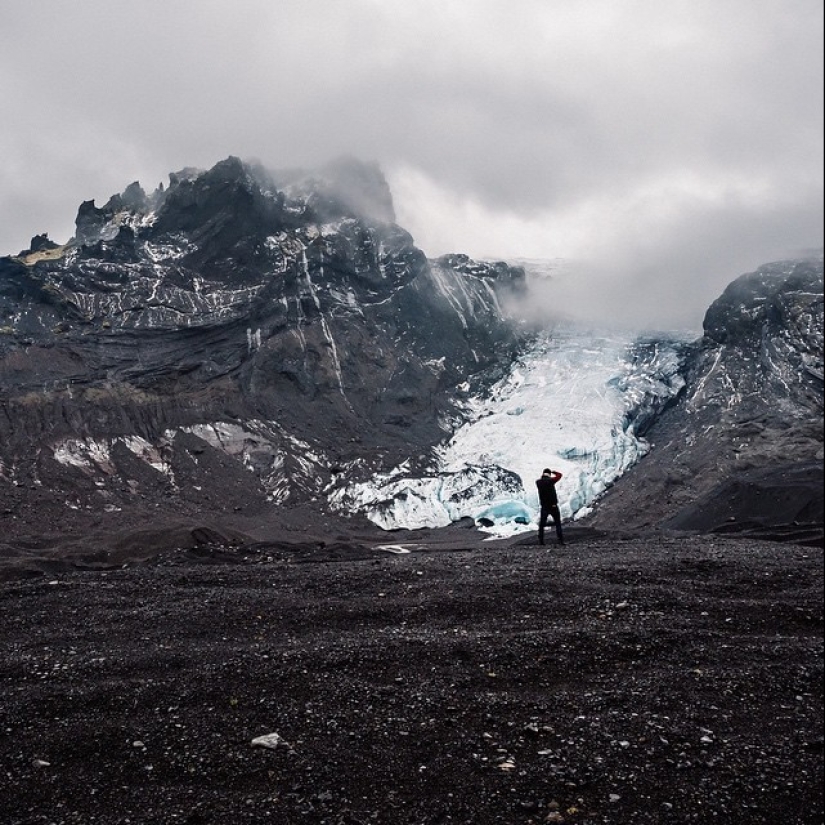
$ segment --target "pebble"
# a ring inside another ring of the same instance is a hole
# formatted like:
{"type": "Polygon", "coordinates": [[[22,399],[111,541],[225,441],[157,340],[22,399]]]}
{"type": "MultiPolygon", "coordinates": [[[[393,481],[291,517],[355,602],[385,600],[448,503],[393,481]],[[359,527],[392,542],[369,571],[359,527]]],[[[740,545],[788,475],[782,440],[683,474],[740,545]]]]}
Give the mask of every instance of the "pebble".
{"type": "Polygon", "coordinates": [[[254,747],[261,747],[274,750],[280,747],[290,748],[289,742],[285,741],[278,733],[274,732],[269,734],[260,736],[253,739],[250,744],[254,747]]]}

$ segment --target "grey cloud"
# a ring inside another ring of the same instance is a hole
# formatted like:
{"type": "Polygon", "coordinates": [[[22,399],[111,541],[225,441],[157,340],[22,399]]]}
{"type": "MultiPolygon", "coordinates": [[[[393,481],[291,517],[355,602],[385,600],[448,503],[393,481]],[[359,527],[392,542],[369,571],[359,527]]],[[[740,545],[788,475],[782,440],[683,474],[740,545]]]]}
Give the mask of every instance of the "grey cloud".
{"type": "Polygon", "coordinates": [[[468,0],[389,3],[378,0],[254,0],[233,4],[210,0],[116,4],[102,0],[43,1],[5,5],[0,13],[5,45],[0,55],[0,86],[6,111],[0,125],[0,252],[15,252],[42,230],[66,240],[79,202],[93,197],[101,202],[136,178],[152,189],[172,171],[190,165],[207,167],[229,155],[255,159],[272,168],[318,165],[346,153],[379,163],[393,183],[396,212],[428,255],[454,251],[493,257],[574,256],[620,305],[631,288],[678,292],[685,279],[708,281],[702,295],[719,293],[746,261],[777,258],[792,246],[822,246],[823,9],[820,0],[703,0],[669,3],[558,0],[468,0]]]}
{"type": "Polygon", "coordinates": [[[536,283],[523,310],[531,319],[551,321],[570,317],[596,324],[653,331],[679,330],[699,336],[705,311],[736,275],[751,271],[767,261],[810,255],[815,251],[805,247],[806,239],[816,235],[820,225],[810,217],[815,214],[815,203],[793,208],[765,209],[716,210],[705,208],[680,211],[678,223],[650,237],[635,237],[623,248],[616,244],[608,244],[579,259],[569,268],[563,266],[553,279],[536,283]]]}

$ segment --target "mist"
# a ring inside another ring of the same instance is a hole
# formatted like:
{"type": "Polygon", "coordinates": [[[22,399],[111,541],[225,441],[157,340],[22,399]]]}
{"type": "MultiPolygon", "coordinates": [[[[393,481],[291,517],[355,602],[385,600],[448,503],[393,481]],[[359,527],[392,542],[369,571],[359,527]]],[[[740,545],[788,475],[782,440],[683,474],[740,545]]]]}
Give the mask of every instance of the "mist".
{"type": "Polygon", "coordinates": [[[60,243],[72,237],[78,205],[93,198],[99,205],[137,179],[148,192],[184,166],[208,168],[229,155],[258,160],[269,169],[319,166],[347,154],[378,165],[389,182],[396,218],[429,257],[456,251],[486,259],[565,259],[576,277],[554,278],[552,303],[575,315],[629,325],[698,328],[708,305],[738,274],[823,244],[823,7],[820,0],[670,0],[666,3],[560,0],[421,0],[413,5],[365,0],[266,0],[227,4],[213,0],[145,1],[139,4],[43,1],[3,5],[0,81],[6,113],[0,125],[0,254],[15,254],[43,231],[60,243]]]}

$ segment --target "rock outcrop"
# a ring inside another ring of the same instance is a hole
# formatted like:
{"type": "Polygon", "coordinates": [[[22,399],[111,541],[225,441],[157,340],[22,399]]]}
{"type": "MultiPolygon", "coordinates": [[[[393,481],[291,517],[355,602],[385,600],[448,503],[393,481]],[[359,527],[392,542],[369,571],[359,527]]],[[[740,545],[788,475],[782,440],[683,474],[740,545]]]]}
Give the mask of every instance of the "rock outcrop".
{"type": "Polygon", "coordinates": [[[820,258],[768,264],[735,280],[709,308],[704,319],[704,335],[686,361],[686,385],[678,401],[653,421],[646,434],[655,446],[635,471],[620,479],[599,506],[592,523],[605,529],[635,530],[658,526],[681,530],[711,531],[822,543],[823,514],[823,264],[820,258]]]}
{"type": "Polygon", "coordinates": [[[174,514],[260,512],[316,499],[345,474],[349,479],[426,452],[449,431],[461,393],[499,375],[519,347],[521,332],[503,316],[500,302],[523,287],[524,271],[501,264],[472,264],[462,256],[429,261],[407,232],[395,224],[390,191],[376,167],[344,159],[318,172],[270,173],[230,157],[208,171],[186,170],[170,175],[170,185],[147,196],[136,182],[99,208],[87,201],[78,210],[75,237],[64,247],[38,242],[17,257],[0,259],[0,485],[4,486],[5,520],[36,519],[38,511],[82,531],[102,505],[118,513],[166,508],[174,514]]]}

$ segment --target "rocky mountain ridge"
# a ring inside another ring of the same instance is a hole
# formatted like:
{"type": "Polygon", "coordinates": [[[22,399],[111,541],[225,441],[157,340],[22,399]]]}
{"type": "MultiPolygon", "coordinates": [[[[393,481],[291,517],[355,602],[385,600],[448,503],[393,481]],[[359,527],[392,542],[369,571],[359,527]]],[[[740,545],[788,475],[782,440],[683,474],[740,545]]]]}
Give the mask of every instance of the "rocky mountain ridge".
{"type": "MultiPolygon", "coordinates": [[[[139,544],[148,553],[212,540],[246,542],[280,531],[333,535],[342,518],[359,526],[359,514],[331,513],[328,503],[338,487],[404,461],[424,465],[461,419],[463,401],[503,376],[534,333],[508,311],[511,299],[524,297],[529,287],[523,268],[451,255],[430,261],[395,220],[391,194],[377,166],[344,159],[317,171],[271,172],[231,157],[206,171],[184,169],[150,195],[134,182],[102,207],[86,201],[78,211],[75,237],[62,246],[36,235],[29,250],[0,259],[0,512],[4,526],[1,555],[81,553],[93,560],[139,544]]],[[[822,460],[822,259],[771,266],[736,281],[707,312],[704,337],[685,357],[686,388],[675,403],[644,424],[658,448],[608,493],[594,517],[601,527],[666,525],[679,529],[717,529],[688,516],[693,503],[740,471],[757,471],[776,462],[806,467],[822,460]],[[628,520],[626,490],[634,501],[628,520]]],[[[821,497],[808,516],[821,523],[821,497]]]]}
{"type": "Polygon", "coordinates": [[[460,396],[498,376],[520,345],[524,333],[504,313],[501,305],[524,288],[524,271],[501,263],[476,263],[459,254],[430,262],[395,222],[388,187],[374,167],[344,160],[315,173],[274,176],[231,157],[205,172],[187,170],[170,176],[170,186],[147,196],[136,183],[99,208],[89,201],[78,209],[76,237],[61,247],[40,236],[20,255],[0,259],[0,482],[4,489],[4,521],[46,543],[89,533],[103,512],[162,524],[157,512],[198,524],[208,517],[224,531],[284,517],[283,508],[316,501],[344,471],[349,479],[405,458],[422,456],[447,433],[460,408],[460,396]]]}
{"type": "Polygon", "coordinates": [[[774,262],[737,278],[709,308],[704,319],[704,334],[685,361],[685,387],[677,401],[648,424],[646,435],[655,446],[644,460],[644,471],[624,476],[601,504],[593,523],[605,529],[642,529],[655,524],[673,529],[732,533],[823,544],[823,263],[821,255],[809,259],[774,262]]]}

